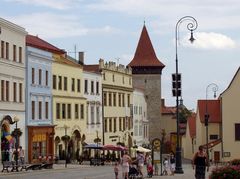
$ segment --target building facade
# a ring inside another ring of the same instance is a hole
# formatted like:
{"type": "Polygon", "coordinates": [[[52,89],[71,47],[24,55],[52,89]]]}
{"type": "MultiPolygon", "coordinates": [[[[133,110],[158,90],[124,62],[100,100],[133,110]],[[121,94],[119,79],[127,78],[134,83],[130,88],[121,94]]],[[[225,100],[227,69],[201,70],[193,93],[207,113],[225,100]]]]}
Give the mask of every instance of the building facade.
{"type": "Polygon", "coordinates": [[[64,159],[68,155],[72,159],[77,159],[83,150],[83,144],[87,137],[85,134],[86,128],[86,119],[87,115],[86,110],[86,98],[84,98],[83,71],[83,67],[79,63],[72,59],[67,58],[66,55],[60,55],[54,54],[53,60],[52,73],[53,105],[53,117],[55,128],[55,142],[54,147],[55,155],[60,159],[64,159]]]}
{"type": "Polygon", "coordinates": [[[27,137],[28,141],[27,146],[28,149],[25,153],[26,158],[29,163],[38,163],[44,160],[52,160],[54,156],[53,143],[54,145],[54,128],[52,114],[52,55],[53,52],[65,53],[63,51],[55,47],[43,40],[36,36],[28,35],[26,39],[27,49],[26,78],[26,108],[26,124],[28,129],[28,133],[27,137]]]}
{"type": "Polygon", "coordinates": [[[83,76],[84,84],[84,97],[85,97],[87,101],[86,112],[87,113],[86,120],[86,132],[87,138],[85,142],[88,143],[94,143],[99,142],[97,143],[102,143],[102,89],[102,77],[99,71],[91,71],[91,65],[85,65],[84,68],[83,76]]]}
{"type": "Polygon", "coordinates": [[[149,135],[150,141],[157,137],[160,138],[160,133],[162,129],[161,112],[161,76],[162,70],[165,66],[160,62],[156,55],[150,39],[146,27],[144,23],[142,31],[136,50],[134,57],[128,66],[132,68],[132,72],[133,84],[135,86],[141,86],[144,90],[147,103],[147,115],[149,122],[149,135]]]}
{"type": "Polygon", "coordinates": [[[133,123],[132,113],[133,97],[132,74],[131,68],[126,68],[122,65],[118,65],[114,62],[107,62],[105,64],[103,59],[99,59],[99,69],[102,74],[102,84],[103,106],[104,104],[103,111],[103,117],[104,115],[103,124],[103,144],[113,144],[115,145],[120,143],[130,148],[133,146],[133,129],[132,131],[133,123]]]}
{"type": "Polygon", "coordinates": [[[0,130],[1,136],[1,148],[0,153],[1,160],[9,160],[9,149],[15,146],[16,139],[18,140],[18,145],[23,147],[24,150],[26,148],[25,143],[26,128],[25,127],[25,62],[25,37],[27,33],[24,28],[23,28],[4,19],[0,18],[0,83],[0,122],[1,126],[0,130]],[[12,132],[17,128],[16,134],[12,132]],[[14,124],[14,119],[19,122],[15,123],[14,124]],[[15,134],[19,135],[15,138],[15,134]]]}
{"type": "Polygon", "coordinates": [[[222,117],[222,150],[223,148],[222,155],[222,160],[224,161],[228,161],[233,159],[237,159],[239,158],[240,138],[240,118],[239,120],[240,111],[238,106],[238,102],[240,98],[239,92],[240,76],[240,67],[235,74],[232,80],[227,88],[220,96],[221,101],[222,117]]]}
{"type": "Polygon", "coordinates": [[[147,116],[147,105],[144,92],[141,88],[138,88],[134,87],[133,96],[133,134],[134,144],[138,146],[148,146],[149,144],[149,128],[147,116]]]}

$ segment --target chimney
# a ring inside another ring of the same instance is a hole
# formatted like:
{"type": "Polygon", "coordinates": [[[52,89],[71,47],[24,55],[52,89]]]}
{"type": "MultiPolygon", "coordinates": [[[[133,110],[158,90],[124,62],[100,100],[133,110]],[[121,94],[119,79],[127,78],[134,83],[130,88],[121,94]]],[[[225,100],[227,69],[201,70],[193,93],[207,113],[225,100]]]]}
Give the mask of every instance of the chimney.
{"type": "Polygon", "coordinates": [[[79,64],[84,65],[84,52],[78,52],[79,58],[79,64]]]}

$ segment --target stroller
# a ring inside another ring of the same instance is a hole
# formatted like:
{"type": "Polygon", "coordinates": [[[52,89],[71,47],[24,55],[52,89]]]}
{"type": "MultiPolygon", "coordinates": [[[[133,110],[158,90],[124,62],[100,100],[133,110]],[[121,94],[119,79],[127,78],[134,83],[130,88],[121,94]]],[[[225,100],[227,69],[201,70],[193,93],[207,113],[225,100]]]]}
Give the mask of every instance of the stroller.
{"type": "Polygon", "coordinates": [[[153,167],[150,163],[147,167],[147,173],[149,178],[152,178],[153,174],[153,167]]]}
{"type": "Polygon", "coordinates": [[[139,172],[135,166],[134,165],[130,165],[129,168],[129,179],[141,179],[144,177],[140,176],[139,172]]]}

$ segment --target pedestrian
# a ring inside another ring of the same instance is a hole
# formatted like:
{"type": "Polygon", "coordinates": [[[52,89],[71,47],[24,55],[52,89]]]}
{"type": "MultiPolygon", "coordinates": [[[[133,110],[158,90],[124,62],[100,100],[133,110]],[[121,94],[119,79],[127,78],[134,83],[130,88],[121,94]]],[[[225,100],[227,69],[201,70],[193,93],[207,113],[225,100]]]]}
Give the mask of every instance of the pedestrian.
{"type": "Polygon", "coordinates": [[[154,174],[157,175],[158,175],[159,168],[157,162],[154,162],[154,174]]]}
{"type": "Polygon", "coordinates": [[[136,158],[138,170],[141,176],[143,177],[143,169],[145,158],[143,154],[141,152],[137,151],[137,157],[136,158]]]}
{"type": "Polygon", "coordinates": [[[118,162],[115,162],[114,171],[115,175],[115,179],[118,179],[119,167],[118,162]]]}
{"type": "Polygon", "coordinates": [[[195,169],[195,178],[198,179],[205,179],[205,175],[206,169],[207,167],[207,171],[209,170],[209,166],[208,157],[206,153],[203,148],[203,146],[199,146],[199,151],[197,151],[194,155],[192,162],[193,169],[195,169]]]}
{"type": "Polygon", "coordinates": [[[22,146],[20,146],[19,149],[18,154],[19,152],[19,158],[21,163],[23,164],[25,160],[24,159],[24,149],[23,151],[22,146]]]}
{"type": "Polygon", "coordinates": [[[129,168],[129,164],[131,161],[131,159],[127,152],[125,150],[124,156],[123,154],[121,163],[122,167],[122,173],[123,179],[126,179],[124,178],[128,179],[129,177],[128,178],[129,168]]]}
{"type": "Polygon", "coordinates": [[[169,165],[168,160],[167,158],[164,158],[163,165],[164,166],[163,175],[168,175],[167,169],[168,171],[168,163],[169,165]]]}
{"type": "Polygon", "coordinates": [[[173,152],[171,152],[170,155],[170,167],[171,175],[174,175],[175,169],[175,156],[173,152]]]}

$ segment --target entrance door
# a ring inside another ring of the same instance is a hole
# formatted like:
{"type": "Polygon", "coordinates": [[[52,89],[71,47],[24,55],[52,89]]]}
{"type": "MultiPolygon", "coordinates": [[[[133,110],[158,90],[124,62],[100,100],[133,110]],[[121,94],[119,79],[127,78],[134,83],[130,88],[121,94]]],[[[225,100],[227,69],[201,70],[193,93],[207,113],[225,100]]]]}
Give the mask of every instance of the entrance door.
{"type": "Polygon", "coordinates": [[[214,151],[214,160],[215,162],[219,162],[220,160],[220,152],[218,151],[214,151]]]}

